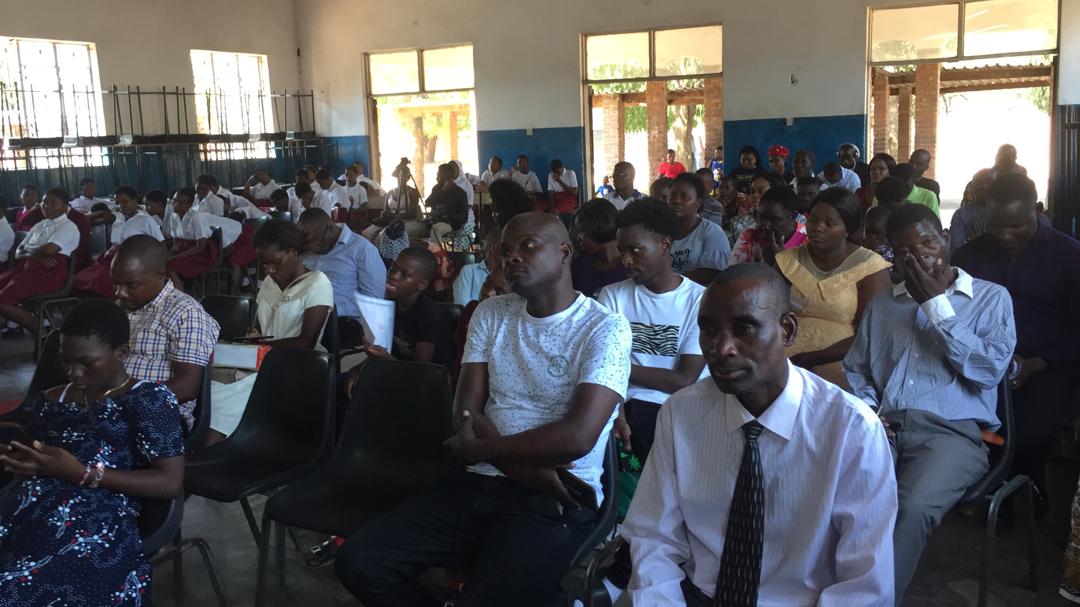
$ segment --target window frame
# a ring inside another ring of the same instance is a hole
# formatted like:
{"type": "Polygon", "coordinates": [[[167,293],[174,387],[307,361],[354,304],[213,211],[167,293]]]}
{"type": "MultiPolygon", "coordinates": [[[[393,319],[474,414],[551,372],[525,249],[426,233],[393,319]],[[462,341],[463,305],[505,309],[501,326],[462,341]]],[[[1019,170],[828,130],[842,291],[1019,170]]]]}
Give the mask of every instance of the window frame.
{"type": "Polygon", "coordinates": [[[1047,54],[1058,55],[1061,42],[1061,0],[1056,0],[1057,11],[1056,36],[1054,48],[986,54],[972,55],[965,54],[965,41],[967,5],[985,1],[983,0],[953,0],[949,1],[930,1],[908,4],[891,4],[869,7],[867,11],[867,63],[870,68],[904,65],[914,65],[936,63],[947,63],[971,60],[1047,54]],[[873,31],[873,12],[878,11],[922,8],[948,5],[957,5],[957,41],[956,54],[950,57],[881,61],[872,61],[874,44],[873,31]]]}
{"type": "MultiPolygon", "coordinates": [[[[669,31],[713,27],[720,27],[723,32],[723,22],[718,21],[686,25],[677,25],[643,29],[639,28],[582,33],[581,38],[581,65],[582,83],[586,85],[607,84],[630,82],[669,81],[723,77],[723,68],[718,72],[703,72],[699,74],[693,74],[662,76],[656,76],[656,33],[669,31]],[[606,79],[589,79],[588,74],[588,38],[593,37],[624,34],[639,34],[645,32],[648,36],[648,75],[644,77],[606,79]]],[[[721,63],[723,60],[723,50],[721,46],[721,63]]]]}
{"type": "MultiPolygon", "coordinates": [[[[256,58],[259,66],[258,75],[261,86],[258,91],[260,99],[260,113],[259,130],[253,131],[249,127],[247,133],[229,133],[222,124],[228,125],[229,107],[212,108],[206,119],[207,132],[199,134],[212,136],[223,135],[253,135],[271,132],[274,125],[272,96],[273,92],[270,82],[268,54],[260,53],[253,53],[234,51],[225,51],[201,48],[191,48],[189,52],[189,61],[191,59],[193,80],[196,80],[193,90],[195,107],[196,128],[198,128],[200,107],[198,97],[205,95],[207,91],[199,89],[195,74],[195,61],[194,52],[209,53],[211,77],[216,86],[218,80],[214,60],[214,55],[233,55],[236,66],[236,78],[238,83],[242,81],[239,60],[242,55],[256,58]],[[218,125],[218,132],[214,132],[213,126],[215,117],[218,125]]],[[[246,104],[244,89],[238,89],[242,95],[238,98],[246,104]]],[[[211,92],[224,90],[216,87],[211,92]]]]}
{"type": "Polygon", "coordinates": [[[377,51],[365,52],[363,65],[366,94],[368,98],[379,98],[406,95],[421,95],[438,93],[475,91],[476,87],[475,44],[470,42],[392,49],[384,49],[377,51]],[[473,86],[448,89],[427,90],[426,86],[424,56],[425,51],[441,50],[462,47],[470,47],[472,55],[473,86]],[[418,89],[398,91],[386,93],[374,93],[372,89],[371,66],[371,57],[377,55],[409,53],[414,53],[416,57],[418,89]]]}

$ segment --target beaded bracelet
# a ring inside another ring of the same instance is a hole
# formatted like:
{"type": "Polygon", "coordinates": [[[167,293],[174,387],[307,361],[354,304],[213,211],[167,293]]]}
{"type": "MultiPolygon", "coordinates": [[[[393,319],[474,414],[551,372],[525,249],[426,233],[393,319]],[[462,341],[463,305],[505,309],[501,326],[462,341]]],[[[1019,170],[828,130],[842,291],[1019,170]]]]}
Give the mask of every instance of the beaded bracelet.
{"type": "Polygon", "coordinates": [[[86,483],[90,476],[91,472],[93,468],[93,464],[88,462],[86,465],[84,472],[80,481],[79,482],[79,487],[85,487],[86,483]]]}
{"type": "Polygon", "coordinates": [[[105,466],[103,462],[98,462],[94,464],[95,473],[94,477],[89,486],[89,488],[97,488],[102,480],[104,475],[105,470],[105,466]]]}

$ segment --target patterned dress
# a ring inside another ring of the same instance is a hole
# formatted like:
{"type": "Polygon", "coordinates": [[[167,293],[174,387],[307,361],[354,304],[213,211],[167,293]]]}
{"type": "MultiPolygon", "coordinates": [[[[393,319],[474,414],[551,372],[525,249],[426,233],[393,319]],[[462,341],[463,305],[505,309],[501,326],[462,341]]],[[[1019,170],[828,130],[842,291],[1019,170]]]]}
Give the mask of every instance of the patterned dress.
{"type": "MultiPolygon", "coordinates": [[[[63,480],[35,476],[11,483],[0,490],[0,607],[88,605],[92,606],[149,604],[150,566],[144,556],[138,527],[139,503],[128,496],[105,488],[82,488],[63,480]]],[[[174,395],[160,383],[140,382],[124,395],[88,404],[41,400],[29,406],[30,420],[26,427],[31,436],[48,444],[65,448],[81,461],[103,462],[108,469],[127,470],[143,468],[153,461],[183,454],[181,423],[174,395]]]]}

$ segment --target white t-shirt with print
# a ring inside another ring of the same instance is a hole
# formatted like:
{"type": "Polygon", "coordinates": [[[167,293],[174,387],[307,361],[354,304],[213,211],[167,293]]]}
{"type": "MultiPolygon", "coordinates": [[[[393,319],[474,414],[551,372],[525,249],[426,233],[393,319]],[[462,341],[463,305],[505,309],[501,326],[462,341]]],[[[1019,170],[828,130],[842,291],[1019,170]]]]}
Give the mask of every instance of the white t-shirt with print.
{"type": "MultiPolygon", "coordinates": [[[[674,370],[678,365],[679,355],[701,355],[697,319],[701,298],[706,288],[681,276],[681,284],[673,290],[665,293],[657,294],[630,279],[604,287],[599,294],[598,301],[609,309],[622,315],[629,321],[633,337],[631,363],[639,366],[674,370]]],[[[630,383],[627,392],[627,400],[634,399],[660,404],[664,403],[671,394],[630,383]]],[[[699,380],[707,375],[707,371],[703,370],[699,380]]]]}
{"type": "Polygon", "coordinates": [[[726,268],[729,262],[731,254],[731,247],[726,235],[721,227],[712,222],[699,219],[698,224],[685,238],[673,242],[672,246],[673,268],[680,274],[703,268],[708,269],[722,270],[726,268]]]}
{"type": "Polygon", "coordinates": [[[347,196],[349,209],[356,209],[364,207],[369,200],[366,188],[359,180],[354,186],[349,186],[346,182],[346,185],[342,186],[347,196]]]}
{"type": "MultiPolygon", "coordinates": [[[[545,318],[535,318],[527,313],[525,299],[515,294],[490,298],[479,304],[470,322],[463,363],[487,363],[490,393],[483,412],[503,436],[520,433],[564,418],[569,411],[572,394],[578,384],[589,383],[608,387],[624,399],[629,378],[631,335],[628,321],[578,292],[576,299],[566,310],[545,318]]],[[[591,485],[596,492],[598,504],[603,498],[601,483],[604,455],[616,408],[611,415],[592,450],[574,463],[570,471],[591,485]]],[[[486,462],[469,467],[471,472],[492,476],[503,475],[496,467],[486,462]]]]}
{"type": "Polygon", "coordinates": [[[524,188],[527,193],[538,193],[542,191],[540,183],[535,173],[531,171],[527,173],[522,173],[518,170],[514,169],[511,175],[512,180],[524,188]]]}

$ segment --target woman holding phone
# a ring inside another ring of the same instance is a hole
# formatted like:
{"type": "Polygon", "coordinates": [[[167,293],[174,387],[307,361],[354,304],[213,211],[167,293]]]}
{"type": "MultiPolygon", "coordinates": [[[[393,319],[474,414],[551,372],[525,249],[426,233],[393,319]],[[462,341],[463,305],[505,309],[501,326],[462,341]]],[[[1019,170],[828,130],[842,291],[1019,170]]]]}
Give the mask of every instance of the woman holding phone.
{"type": "Polygon", "coordinates": [[[0,464],[17,479],[0,490],[0,606],[63,604],[108,605],[144,605],[149,599],[151,567],[144,557],[138,525],[139,498],[172,498],[182,491],[184,464],[181,421],[175,396],[163,385],[128,376],[122,364],[128,349],[129,326],[126,314],[112,302],[94,299],[78,306],[67,316],[60,330],[62,363],[71,383],[47,390],[42,397],[18,411],[31,442],[14,441],[0,444],[0,464]]]}

